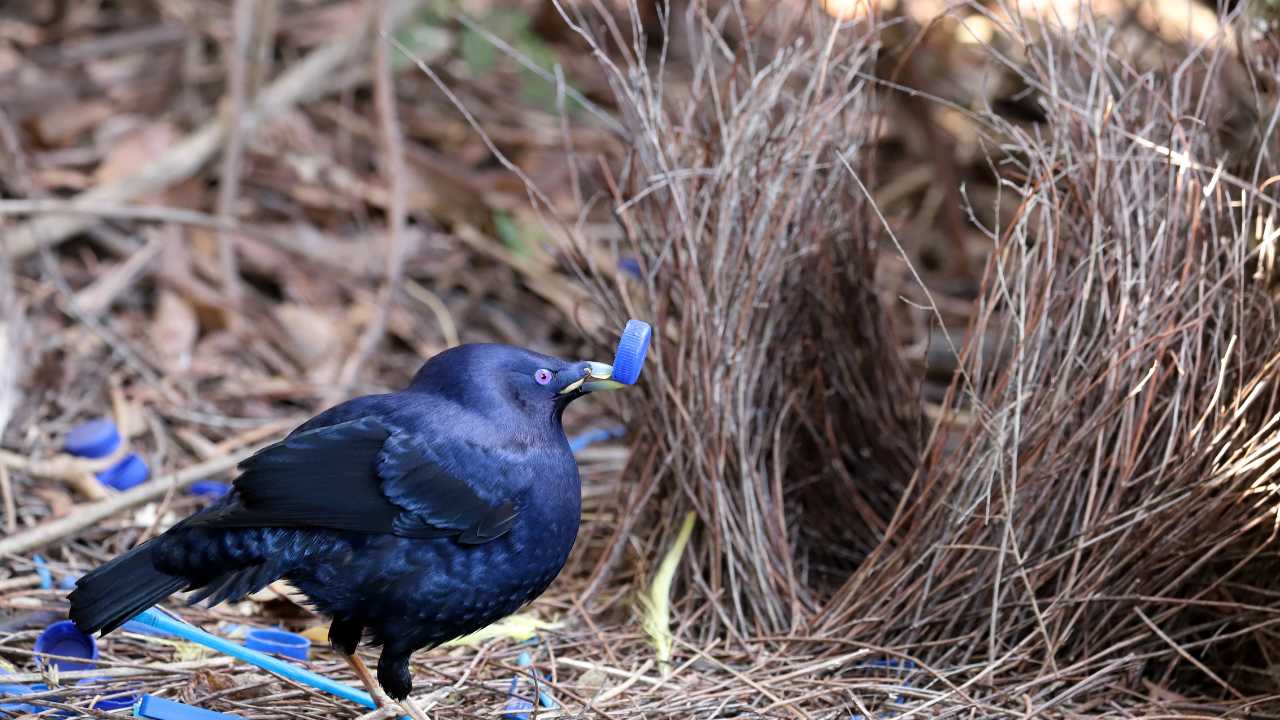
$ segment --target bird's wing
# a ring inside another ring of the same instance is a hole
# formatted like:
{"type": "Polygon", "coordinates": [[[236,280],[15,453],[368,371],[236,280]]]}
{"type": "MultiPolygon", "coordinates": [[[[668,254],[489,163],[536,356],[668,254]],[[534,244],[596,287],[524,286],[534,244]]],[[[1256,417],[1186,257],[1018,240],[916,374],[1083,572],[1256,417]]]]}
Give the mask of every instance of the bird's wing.
{"type": "Polygon", "coordinates": [[[375,417],[362,417],[350,421],[300,431],[258,452],[240,464],[241,475],[234,481],[236,500],[202,517],[199,524],[224,527],[266,526],[320,528],[368,533],[389,533],[407,537],[455,537],[463,543],[482,543],[496,538],[508,531],[518,512],[511,500],[493,501],[482,496],[461,474],[501,473],[496,461],[470,447],[465,467],[447,469],[437,450],[391,431],[375,417]]]}

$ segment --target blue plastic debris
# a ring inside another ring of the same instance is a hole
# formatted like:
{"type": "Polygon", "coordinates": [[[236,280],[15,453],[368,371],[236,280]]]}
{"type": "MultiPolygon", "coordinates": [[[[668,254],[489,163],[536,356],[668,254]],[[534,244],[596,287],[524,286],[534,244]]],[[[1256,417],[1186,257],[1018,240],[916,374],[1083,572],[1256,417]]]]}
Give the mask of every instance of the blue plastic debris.
{"type": "MultiPolygon", "coordinates": [[[[515,674],[508,687],[508,701],[500,714],[513,720],[529,720],[534,706],[532,702],[516,694],[519,688],[520,674],[515,674]]],[[[547,709],[559,707],[547,691],[538,691],[538,704],[547,709]]],[[[532,663],[532,658],[528,651],[521,651],[517,657],[517,665],[521,667],[530,667],[532,663]]],[[[545,673],[542,677],[550,683],[550,675],[545,673]]]]}
{"type": "Polygon", "coordinates": [[[262,629],[256,628],[249,631],[244,642],[244,646],[250,649],[265,653],[274,654],[301,660],[308,660],[311,641],[304,636],[278,629],[262,629]]]}
{"type": "Polygon", "coordinates": [[[243,720],[241,716],[212,711],[161,698],[149,694],[142,696],[134,711],[134,716],[146,718],[153,720],[227,720],[235,718],[243,720]]]}
{"type": "Polygon", "coordinates": [[[79,425],[72,429],[65,440],[65,450],[69,453],[77,456],[94,459],[106,457],[115,451],[121,442],[121,438],[115,425],[108,418],[98,418],[79,425]]]}
{"type": "Polygon", "coordinates": [[[620,271],[637,279],[642,278],[642,268],[638,258],[631,256],[620,256],[617,262],[617,266],[620,271]]]}
{"type": "MultiPolygon", "coordinates": [[[[109,711],[132,707],[138,702],[140,695],[135,691],[130,691],[136,689],[137,685],[129,685],[124,691],[117,688],[103,688],[101,696],[92,703],[91,708],[103,711],[109,711]]],[[[77,682],[78,686],[93,685],[99,681],[94,678],[87,678],[77,682]]]]}
{"type": "Polygon", "coordinates": [[[86,670],[95,668],[99,650],[93,637],[82,632],[69,620],[63,620],[48,626],[37,638],[34,645],[35,653],[40,656],[62,656],[57,658],[49,657],[45,658],[46,662],[62,671],[86,670]],[[79,661],[67,658],[81,658],[79,661]]]}
{"type": "MultiPolygon", "coordinates": [[[[912,687],[910,676],[920,668],[915,662],[909,659],[877,659],[859,663],[854,667],[865,668],[881,668],[893,672],[904,673],[900,687],[905,688],[912,687]]],[[[907,701],[904,693],[899,693],[893,698],[893,702],[901,705],[907,701]]],[[[876,718],[888,718],[898,714],[890,711],[885,711],[877,714],[876,718]]],[[[864,715],[856,714],[851,716],[851,720],[867,720],[864,715]]]]}
{"type": "MultiPolygon", "coordinates": [[[[121,437],[115,425],[108,418],[98,418],[78,425],[68,433],[63,449],[70,454],[91,459],[107,458],[118,449],[121,443],[121,437]]],[[[135,453],[129,453],[114,465],[96,473],[96,477],[103,484],[118,490],[126,490],[146,481],[149,476],[149,469],[143,459],[135,453]]]]}
{"type": "Polygon", "coordinates": [[[529,701],[521,697],[516,694],[519,686],[519,676],[517,675],[512,677],[508,690],[508,695],[509,699],[503,709],[501,714],[513,720],[530,720],[530,713],[533,709],[533,704],[529,701]]]}
{"type": "Polygon", "coordinates": [[[146,481],[149,476],[149,469],[143,459],[135,453],[129,453],[119,463],[97,474],[99,481],[108,486],[120,491],[127,490],[146,481]]]}
{"type": "Polygon", "coordinates": [[[593,429],[580,434],[569,440],[570,449],[575,454],[593,444],[624,436],[626,431],[625,426],[613,426],[615,427],[593,429]]]}
{"type": "MultiPolygon", "coordinates": [[[[48,689],[44,686],[30,686],[13,683],[0,683],[0,698],[21,696],[33,694],[48,689]]],[[[48,708],[21,702],[12,702],[8,703],[0,702],[0,712],[12,713],[20,715],[25,714],[39,713],[48,708]]],[[[0,666],[0,680],[9,672],[0,666]]]]}
{"type": "Polygon", "coordinates": [[[612,380],[631,386],[639,379],[652,337],[652,328],[647,322],[631,318],[627,323],[617,346],[613,366],[612,380]]]}
{"type": "Polygon", "coordinates": [[[54,585],[53,577],[44,558],[39,554],[32,555],[32,561],[40,583],[39,587],[44,590],[52,589],[54,585]]]}

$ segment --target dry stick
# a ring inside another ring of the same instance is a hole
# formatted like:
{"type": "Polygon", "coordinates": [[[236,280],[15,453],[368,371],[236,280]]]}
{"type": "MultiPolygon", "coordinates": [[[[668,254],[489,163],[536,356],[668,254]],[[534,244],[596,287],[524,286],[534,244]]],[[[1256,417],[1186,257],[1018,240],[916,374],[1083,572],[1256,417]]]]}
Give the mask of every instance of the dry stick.
{"type": "Polygon", "coordinates": [[[16,507],[11,479],[7,466],[0,464],[0,502],[3,506],[4,514],[4,528],[7,535],[13,534],[17,529],[16,507]]]}
{"type": "Polygon", "coordinates": [[[237,230],[270,240],[271,236],[262,231],[257,231],[249,227],[242,227],[233,222],[225,221],[207,213],[179,208],[155,205],[129,205],[121,203],[95,202],[49,198],[32,199],[0,199],[0,216],[42,214],[82,215],[86,217],[86,226],[100,219],[139,220],[218,229],[237,230]]]}
{"type": "MultiPolygon", "coordinates": [[[[159,673],[168,674],[180,672],[193,672],[207,668],[233,664],[236,659],[226,656],[221,656],[199,660],[171,663],[153,667],[115,667],[86,670],[59,672],[58,677],[62,681],[89,679],[142,677],[159,673]]],[[[5,676],[6,682],[23,683],[32,683],[47,682],[48,676],[41,673],[18,673],[5,676]]]]}
{"type": "Polygon", "coordinates": [[[375,314],[359,340],[356,349],[343,365],[334,394],[352,385],[361,367],[374,352],[384,336],[391,307],[400,286],[403,273],[403,241],[407,211],[407,199],[403,140],[396,114],[395,95],[389,45],[387,41],[391,36],[396,22],[395,3],[391,0],[371,0],[380,7],[378,14],[378,33],[382,41],[376,43],[374,55],[375,65],[375,96],[383,137],[384,173],[390,186],[389,226],[385,250],[387,275],[381,289],[375,314]]]}
{"type": "MultiPolygon", "coordinates": [[[[194,174],[219,148],[227,132],[227,118],[219,117],[207,123],[138,172],[113,183],[101,185],[75,196],[72,205],[118,205],[161,190],[194,174]]],[[[364,45],[367,39],[366,28],[361,28],[310,53],[283,73],[258,96],[242,120],[242,131],[249,132],[259,123],[288,109],[297,103],[320,96],[335,89],[331,79],[364,45]]],[[[78,214],[74,216],[38,218],[8,230],[3,241],[12,257],[20,258],[43,246],[55,245],[94,224],[97,219],[91,215],[78,214]]],[[[418,3],[410,3],[404,8],[406,12],[418,3]]]]}
{"type": "MultiPolygon", "coordinates": [[[[242,120],[246,101],[247,77],[256,0],[236,0],[233,11],[232,45],[228,82],[228,113],[230,117],[226,146],[223,153],[217,208],[218,217],[225,220],[232,218],[240,179],[240,168],[246,133],[242,120]]],[[[222,289],[234,307],[239,305],[241,293],[234,236],[221,230],[218,236],[219,257],[222,277],[222,289]]]]}
{"type": "Polygon", "coordinates": [[[163,249],[165,239],[171,237],[171,233],[165,231],[173,228],[149,228],[160,231],[152,234],[146,245],[134,252],[125,260],[101,275],[86,287],[78,291],[72,298],[72,303],[81,315],[96,318],[100,317],[120,295],[131,287],[144,276],[148,268],[163,249]]]}
{"type": "Polygon", "coordinates": [[[0,540],[0,556],[11,554],[21,554],[76,533],[114,514],[162,497],[172,488],[181,489],[197,481],[225,471],[234,467],[242,460],[268,443],[264,443],[244,450],[219,457],[144,483],[112,497],[95,503],[78,506],[75,513],[40,525],[29,530],[0,540]]]}

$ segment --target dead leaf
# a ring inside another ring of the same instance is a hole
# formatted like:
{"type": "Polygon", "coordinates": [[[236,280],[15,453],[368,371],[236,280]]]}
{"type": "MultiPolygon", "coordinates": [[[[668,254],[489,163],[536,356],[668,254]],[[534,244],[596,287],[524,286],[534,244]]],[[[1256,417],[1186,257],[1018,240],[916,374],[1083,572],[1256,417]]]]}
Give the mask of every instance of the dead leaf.
{"type": "Polygon", "coordinates": [[[41,142],[51,147],[65,147],[71,145],[83,134],[113,115],[117,110],[112,104],[102,100],[63,104],[39,115],[34,122],[35,131],[41,142]]]}
{"type": "Polygon", "coordinates": [[[276,317],[286,334],[285,350],[298,365],[309,371],[314,370],[331,360],[342,346],[344,333],[332,315],[321,312],[310,306],[290,303],[277,306],[274,310],[276,317]]]}
{"type": "MultiPolygon", "coordinates": [[[[133,175],[163,153],[180,139],[181,135],[174,125],[165,121],[158,121],[146,125],[137,130],[127,134],[116,142],[96,172],[96,178],[99,183],[112,183],[133,175]]],[[[154,201],[153,197],[141,200],[143,204],[154,201]]]]}

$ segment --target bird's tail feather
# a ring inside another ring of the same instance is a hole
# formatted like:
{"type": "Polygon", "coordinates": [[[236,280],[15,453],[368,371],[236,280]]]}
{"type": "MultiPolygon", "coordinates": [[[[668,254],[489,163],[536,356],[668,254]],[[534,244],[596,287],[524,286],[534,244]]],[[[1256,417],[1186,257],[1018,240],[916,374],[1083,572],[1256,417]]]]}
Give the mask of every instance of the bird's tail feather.
{"type": "Polygon", "coordinates": [[[89,634],[100,630],[105,635],[148,608],[185,587],[189,583],[186,579],[165,573],[155,568],[151,556],[152,539],[79,578],[69,597],[71,604],[70,617],[81,631],[89,634]]]}

